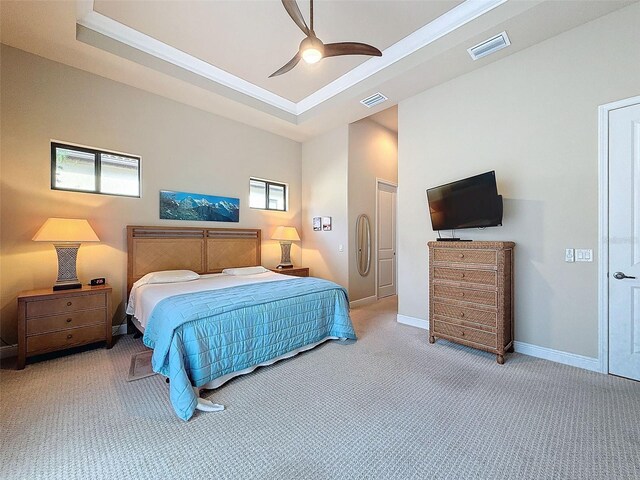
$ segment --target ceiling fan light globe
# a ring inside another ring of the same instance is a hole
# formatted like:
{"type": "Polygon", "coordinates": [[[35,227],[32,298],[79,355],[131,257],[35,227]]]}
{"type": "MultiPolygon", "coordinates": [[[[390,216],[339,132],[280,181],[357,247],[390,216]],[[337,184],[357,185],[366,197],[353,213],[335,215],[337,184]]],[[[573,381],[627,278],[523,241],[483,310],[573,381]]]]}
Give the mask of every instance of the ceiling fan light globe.
{"type": "Polygon", "coordinates": [[[305,62],[309,64],[313,64],[316,63],[322,59],[322,53],[318,50],[314,48],[308,48],[302,52],[302,57],[305,62]]]}

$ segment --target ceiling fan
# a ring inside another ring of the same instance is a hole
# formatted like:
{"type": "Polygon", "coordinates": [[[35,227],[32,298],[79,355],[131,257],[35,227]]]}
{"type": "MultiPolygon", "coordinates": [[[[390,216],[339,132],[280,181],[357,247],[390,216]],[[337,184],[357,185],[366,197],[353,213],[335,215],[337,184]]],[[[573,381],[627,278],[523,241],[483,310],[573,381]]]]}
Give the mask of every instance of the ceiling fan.
{"type": "Polygon", "coordinates": [[[358,55],[381,56],[382,54],[380,50],[370,45],[356,42],[345,42],[325,44],[317,38],[314,29],[313,0],[310,1],[310,29],[307,25],[295,0],[281,0],[284,7],[291,18],[307,37],[300,44],[298,52],[289,62],[269,76],[269,78],[283,74],[291,70],[298,64],[301,59],[310,64],[318,62],[323,58],[348,55],[358,55]]]}

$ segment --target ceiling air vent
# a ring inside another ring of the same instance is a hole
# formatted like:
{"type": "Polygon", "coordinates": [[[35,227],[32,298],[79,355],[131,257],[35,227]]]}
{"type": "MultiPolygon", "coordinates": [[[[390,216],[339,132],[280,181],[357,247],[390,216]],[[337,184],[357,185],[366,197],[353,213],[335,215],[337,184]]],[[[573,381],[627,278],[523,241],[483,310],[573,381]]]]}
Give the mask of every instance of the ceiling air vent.
{"type": "Polygon", "coordinates": [[[502,49],[510,45],[510,41],[506,32],[503,32],[468,49],[469,54],[474,61],[502,49]]]}
{"type": "Polygon", "coordinates": [[[366,98],[361,100],[360,103],[364,105],[369,108],[370,108],[383,102],[387,100],[388,98],[379,92],[376,93],[366,98]]]}

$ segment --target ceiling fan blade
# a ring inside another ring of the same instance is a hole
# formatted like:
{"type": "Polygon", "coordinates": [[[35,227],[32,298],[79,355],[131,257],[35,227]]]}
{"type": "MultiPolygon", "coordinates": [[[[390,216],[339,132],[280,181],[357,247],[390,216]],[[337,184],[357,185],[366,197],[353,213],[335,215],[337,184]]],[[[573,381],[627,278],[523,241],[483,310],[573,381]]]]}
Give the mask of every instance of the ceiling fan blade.
{"type": "Polygon", "coordinates": [[[297,4],[296,0],[281,0],[284,7],[287,12],[292,19],[301,30],[308,36],[310,31],[305,21],[297,4]]]}
{"type": "Polygon", "coordinates": [[[278,76],[287,72],[294,68],[299,62],[301,58],[301,56],[299,52],[289,61],[289,62],[279,69],[270,75],[269,78],[276,76],[278,76]]]}
{"type": "Polygon", "coordinates": [[[324,44],[324,53],[323,57],[329,57],[349,55],[359,55],[382,56],[382,52],[377,48],[367,44],[355,42],[342,42],[338,43],[324,44]]]}

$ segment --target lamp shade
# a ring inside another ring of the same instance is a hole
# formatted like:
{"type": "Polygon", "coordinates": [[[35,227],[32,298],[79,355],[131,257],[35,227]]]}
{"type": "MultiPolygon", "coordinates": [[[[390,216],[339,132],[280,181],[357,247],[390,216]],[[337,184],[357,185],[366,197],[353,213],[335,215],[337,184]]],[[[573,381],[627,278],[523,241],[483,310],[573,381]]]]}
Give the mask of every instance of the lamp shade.
{"type": "Polygon", "coordinates": [[[295,227],[287,226],[278,226],[275,230],[271,238],[271,239],[275,240],[286,241],[299,241],[300,238],[295,227]]]}
{"type": "Polygon", "coordinates": [[[87,220],[83,219],[49,218],[42,226],[35,235],[32,240],[36,241],[57,242],[95,242],[100,241],[94,231],[91,227],[87,220]]]}

